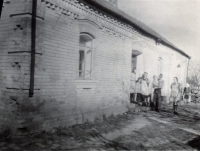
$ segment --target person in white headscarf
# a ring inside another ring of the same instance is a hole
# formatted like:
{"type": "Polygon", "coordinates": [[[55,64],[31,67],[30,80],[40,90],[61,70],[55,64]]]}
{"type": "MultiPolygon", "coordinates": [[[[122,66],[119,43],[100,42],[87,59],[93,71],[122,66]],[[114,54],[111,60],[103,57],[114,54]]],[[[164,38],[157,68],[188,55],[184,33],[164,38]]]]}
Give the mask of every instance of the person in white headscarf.
{"type": "Polygon", "coordinates": [[[187,83],[184,89],[183,96],[184,94],[183,98],[185,102],[186,103],[190,103],[191,101],[191,89],[189,84],[187,83]]]}

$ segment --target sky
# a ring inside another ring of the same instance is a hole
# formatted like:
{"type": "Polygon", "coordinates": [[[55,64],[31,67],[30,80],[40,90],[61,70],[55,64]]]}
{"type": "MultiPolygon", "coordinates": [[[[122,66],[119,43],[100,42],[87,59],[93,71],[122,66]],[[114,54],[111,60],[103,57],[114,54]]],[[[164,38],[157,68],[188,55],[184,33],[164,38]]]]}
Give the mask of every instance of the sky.
{"type": "Polygon", "coordinates": [[[142,22],[151,28],[165,38],[171,42],[180,49],[187,53],[190,57],[191,55],[193,61],[198,60],[200,61],[200,0],[118,0],[118,7],[126,13],[142,22]]]}

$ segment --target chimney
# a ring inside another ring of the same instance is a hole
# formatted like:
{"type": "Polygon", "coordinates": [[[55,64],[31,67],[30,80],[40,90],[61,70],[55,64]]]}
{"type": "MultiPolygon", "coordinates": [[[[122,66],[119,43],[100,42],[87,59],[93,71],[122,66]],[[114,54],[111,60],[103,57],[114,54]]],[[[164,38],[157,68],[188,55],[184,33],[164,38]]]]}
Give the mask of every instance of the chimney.
{"type": "Polygon", "coordinates": [[[117,0],[105,0],[108,2],[112,4],[113,6],[118,7],[118,3],[117,0]]]}

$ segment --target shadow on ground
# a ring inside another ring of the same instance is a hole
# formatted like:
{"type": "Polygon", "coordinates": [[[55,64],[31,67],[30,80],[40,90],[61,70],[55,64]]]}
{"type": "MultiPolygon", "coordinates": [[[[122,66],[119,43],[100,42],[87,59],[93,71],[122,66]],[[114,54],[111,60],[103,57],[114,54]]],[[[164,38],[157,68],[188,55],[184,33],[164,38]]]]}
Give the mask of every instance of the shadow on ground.
{"type": "Polygon", "coordinates": [[[200,136],[197,137],[187,143],[188,145],[195,149],[196,149],[200,151],[200,136]]]}

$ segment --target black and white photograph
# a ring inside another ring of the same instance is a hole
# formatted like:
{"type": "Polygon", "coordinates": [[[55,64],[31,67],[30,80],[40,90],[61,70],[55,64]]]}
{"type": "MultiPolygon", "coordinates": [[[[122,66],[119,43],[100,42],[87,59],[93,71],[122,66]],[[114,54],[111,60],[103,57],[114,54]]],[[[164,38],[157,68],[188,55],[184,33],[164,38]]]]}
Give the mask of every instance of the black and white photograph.
{"type": "Polygon", "coordinates": [[[0,151],[200,151],[200,0],[0,0],[0,151]]]}

